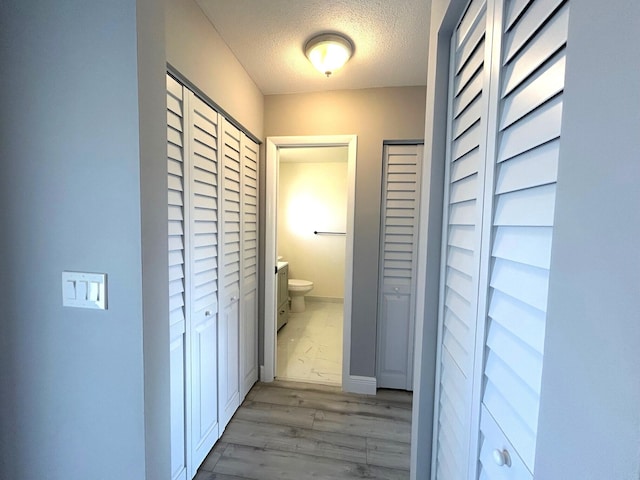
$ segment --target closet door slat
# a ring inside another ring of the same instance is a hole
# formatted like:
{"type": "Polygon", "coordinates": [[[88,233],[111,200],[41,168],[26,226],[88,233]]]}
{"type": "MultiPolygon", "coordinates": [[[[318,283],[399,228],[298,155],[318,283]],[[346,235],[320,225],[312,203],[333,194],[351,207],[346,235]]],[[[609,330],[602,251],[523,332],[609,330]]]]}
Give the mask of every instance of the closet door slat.
{"type": "Polygon", "coordinates": [[[480,263],[481,228],[487,133],[487,95],[489,71],[487,61],[490,55],[490,42],[486,40],[488,7],[484,0],[471,0],[453,35],[451,44],[450,91],[448,121],[448,146],[445,182],[446,186],[443,234],[442,271],[440,294],[438,371],[436,401],[436,431],[434,437],[434,466],[439,480],[468,478],[470,465],[473,461],[471,430],[470,426],[474,383],[475,341],[480,263]]]}
{"type": "Polygon", "coordinates": [[[541,376],[542,372],[550,258],[552,244],[565,66],[565,51],[568,5],[558,0],[534,0],[530,2],[511,0],[505,3],[506,18],[503,27],[501,81],[496,130],[498,140],[495,160],[495,178],[493,196],[491,263],[489,278],[481,429],[480,478],[501,479],[503,471],[488,462],[488,453],[507,442],[514,469],[521,472],[522,478],[532,478],[534,469],[541,376]]]}
{"type": "Polygon", "coordinates": [[[185,172],[184,129],[184,98],[183,87],[168,75],[166,79],[167,95],[167,118],[168,226],[169,310],[169,325],[170,337],[169,341],[170,421],[170,429],[171,476],[172,480],[187,480],[187,462],[186,451],[187,447],[185,422],[186,406],[185,398],[186,372],[185,358],[186,354],[186,269],[184,191],[185,172]]]}

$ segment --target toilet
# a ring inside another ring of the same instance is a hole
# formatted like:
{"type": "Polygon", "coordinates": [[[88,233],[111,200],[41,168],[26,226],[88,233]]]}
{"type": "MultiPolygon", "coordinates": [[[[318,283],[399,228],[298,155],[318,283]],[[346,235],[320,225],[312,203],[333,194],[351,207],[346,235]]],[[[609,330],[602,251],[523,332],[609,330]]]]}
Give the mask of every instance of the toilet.
{"type": "Polygon", "coordinates": [[[313,282],[305,280],[295,279],[288,279],[288,289],[291,300],[290,312],[295,313],[305,312],[305,303],[304,296],[310,292],[313,288],[313,282]]]}

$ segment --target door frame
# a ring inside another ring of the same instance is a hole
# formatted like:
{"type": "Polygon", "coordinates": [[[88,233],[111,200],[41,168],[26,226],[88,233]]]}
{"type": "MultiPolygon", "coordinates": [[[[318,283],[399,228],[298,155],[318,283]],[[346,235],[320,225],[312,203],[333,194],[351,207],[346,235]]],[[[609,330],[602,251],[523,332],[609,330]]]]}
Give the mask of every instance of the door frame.
{"type": "Polygon", "coordinates": [[[353,256],[355,188],[357,135],[323,135],[321,136],[275,136],[266,138],[265,216],[265,284],[264,307],[264,364],[260,373],[261,381],[270,382],[274,380],[276,372],[277,336],[276,324],[277,314],[276,264],[277,260],[277,204],[279,161],[279,152],[280,148],[304,147],[347,146],[347,216],[344,289],[342,385],[344,390],[350,390],[351,316],[352,304],[353,256]]]}

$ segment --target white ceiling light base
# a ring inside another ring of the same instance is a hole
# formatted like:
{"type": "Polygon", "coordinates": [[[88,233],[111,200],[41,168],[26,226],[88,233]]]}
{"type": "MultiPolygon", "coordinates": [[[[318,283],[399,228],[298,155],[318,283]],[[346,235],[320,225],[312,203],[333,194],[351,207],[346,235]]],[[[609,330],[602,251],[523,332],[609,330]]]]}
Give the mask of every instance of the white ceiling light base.
{"type": "Polygon", "coordinates": [[[349,60],[353,53],[353,44],[345,37],[338,34],[320,34],[309,40],[305,46],[305,54],[317,70],[329,77],[332,73],[340,68],[349,60]]]}

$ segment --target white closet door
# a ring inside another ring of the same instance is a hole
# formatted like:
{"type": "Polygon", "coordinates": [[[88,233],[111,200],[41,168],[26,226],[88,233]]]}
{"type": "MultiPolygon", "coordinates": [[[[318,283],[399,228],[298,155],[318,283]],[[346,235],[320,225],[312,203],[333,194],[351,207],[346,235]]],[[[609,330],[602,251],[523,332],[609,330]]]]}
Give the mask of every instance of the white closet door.
{"type": "Polygon", "coordinates": [[[413,355],[416,273],[421,166],[422,162],[423,145],[385,145],[383,157],[383,190],[379,293],[378,320],[377,383],[379,388],[413,389],[413,355]]]}
{"type": "Polygon", "coordinates": [[[170,328],[171,469],[173,479],[192,478],[219,436],[217,378],[217,294],[218,290],[217,271],[217,208],[218,120],[217,113],[171,77],[167,75],[168,201],[170,328]]]}
{"type": "Polygon", "coordinates": [[[217,377],[218,373],[217,355],[218,305],[218,217],[218,113],[189,91],[190,158],[191,162],[189,188],[189,281],[191,376],[192,476],[219,437],[217,377]]]}
{"type": "Polygon", "coordinates": [[[470,461],[474,458],[471,425],[479,279],[481,234],[487,129],[487,115],[489,76],[488,61],[492,47],[486,37],[487,7],[485,0],[471,0],[452,36],[449,94],[448,135],[443,236],[443,252],[440,293],[438,368],[436,402],[436,425],[434,443],[435,478],[443,480],[468,478],[470,461]]]}
{"type": "Polygon", "coordinates": [[[219,352],[220,370],[219,393],[221,427],[225,427],[240,403],[239,344],[239,325],[241,258],[241,205],[242,201],[241,192],[242,181],[241,176],[241,132],[225,119],[222,123],[223,153],[222,178],[223,185],[222,192],[222,256],[223,262],[222,269],[221,315],[219,331],[219,352]]]}
{"type": "Polygon", "coordinates": [[[241,398],[244,398],[258,378],[258,231],[258,157],[259,145],[243,134],[241,147],[242,151],[242,260],[241,278],[242,302],[240,316],[240,356],[241,398]]]}
{"type": "Polygon", "coordinates": [[[171,480],[187,480],[187,450],[185,420],[187,411],[186,406],[186,376],[188,376],[188,365],[185,361],[186,355],[186,314],[185,309],[186,301],[185,284],[186,274],[184,181],[185,183],[184,108],[183,86],[167,75],[167,141],[168,193],[168,235],[170,335],[170,408],[171,442],[171,480]]]}
{"type": "Polygon", "coordinates": [[[561,124],[568,17],[569,11],[568,3],[556,0],[538,0],[531,2],[508,0],[504,6],[499,104],[498,135],[495,164],[493,231],[488,291],[488,308],[481,435],[480,478],[532,478],[534,463],[544,345],[548,284],[554,213],[556,181],[561,124]],[[488,452],[504,448],[502,434],[509,443],[514,464],[526,466],[527,476],[515,476],[514,469],[498,468],[488,452]]]}

